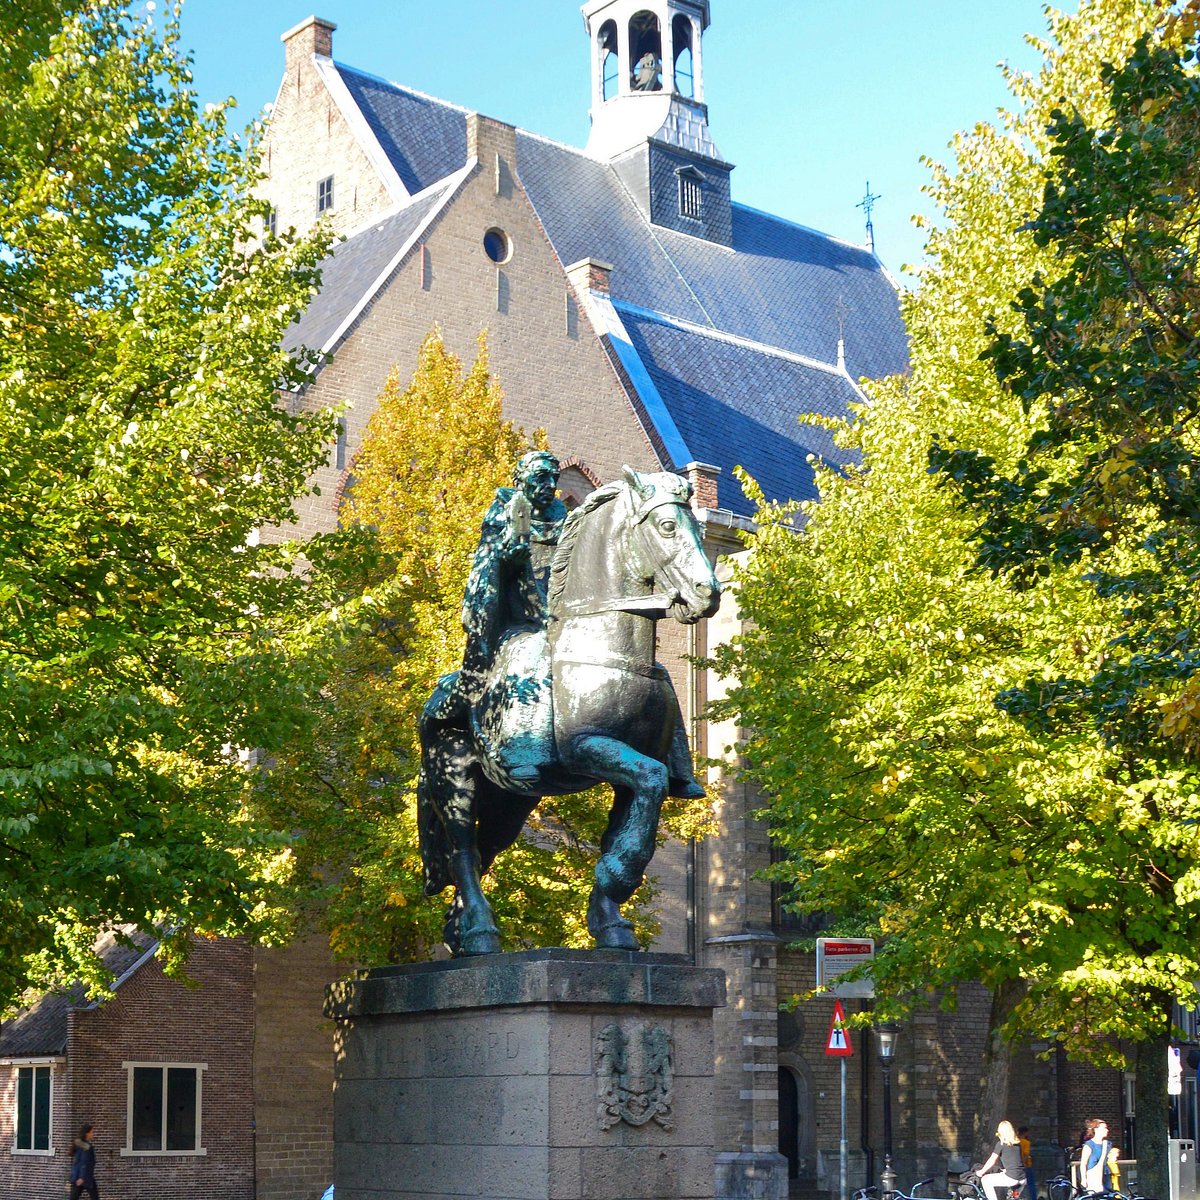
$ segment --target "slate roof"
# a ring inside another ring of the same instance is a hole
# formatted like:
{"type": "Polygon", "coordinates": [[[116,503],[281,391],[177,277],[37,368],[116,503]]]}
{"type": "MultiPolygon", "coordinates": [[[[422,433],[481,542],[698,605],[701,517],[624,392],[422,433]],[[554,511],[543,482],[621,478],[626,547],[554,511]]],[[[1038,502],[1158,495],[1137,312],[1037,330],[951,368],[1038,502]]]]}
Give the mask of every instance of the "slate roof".
{"type": "Polygon", "coordinates": [[[906,369],[906,339],[894,288],[871,252],[742,205],[733,204],[733,249],[647,223],[611,167],[578,151],[530,134],[518,133],[518,175],[564,265],[590,256],[615,264],[610,286],[613,298],[832,364],[836,361],[839,298],[844,306],[847,368],[852,377],[877,377],[906,369]]]}
{"type": "Polygon", "coordinates": [[[618,305],[626,331],[696,460],[720,466],[718,506],[747,517],[754,514],[730,468],[745,465],[769,498],[808,499],[817,497],[809,454],[841,466],[847,461],[846,452],[836,447],[829,433],[820,427],[798,425],[801,413],[844,416],[847,404],[861,399],[845,376],[835,371],[775,355],[618,305]]]}
{"type": "Polygon", "coordinates": [[[346,319],[380,279],[383,269],[411,246],[415,236],[425,223],[446,201],[453,189],[453,181],[448,181],[416,197],[399,210],[383,218],[374,225],[337,245],[329,258],[322,263],[321,294],[290,329],[287,336],[289,347],[305,346],[320,350],[328,345],[346,319]]]}
{"type": "Polygon", "coordinates": [[[448,103],[389,83],[376,77],[339,64],[333,64],[410,194],[421,192],[461,167],[466,161],[466,110],[448,103]]]}
{"type": "MultiPolygon", "coordinates": [[[[562,264],[590,257],[612,262],[611,299],[693,458],[722,467],[719,504],[741,514],[750,511],[730,473],[734,465],[744,465],[774,500],[806,498],[813,494],[810,452],[841,462],[824,431],[795,423],[800,410],[844,414],[846,403],[859,397],[849,378],[878,377],[907,370],[907,343],[894,286],[873,253],[735,202],[732,209],[733,248],[651,224],[612,166],[566,146],[518,129],[517,174],[562,264]],[[798,362],[799,358],[834,367],[840,330],[844,331],[845,374],[798,362]]],[[[466,155],[466,110],[332,63],[408,189],[425,190],[464,166],[466,155]]],[[[370,286],[391,253],[450,192],[435,189],[339,247],[325,271],[323,289],[295,330],[297,343],[323,347],[344,322],[356,288],[370,286]]]]}
{"type": "MultiPolygon", "coordinates": [[[[67,1047],[67,1016],[70,1009],[88,1006],[88,1002],[82,988],[77,986],[66,993],[46,993],[12,1019],[0,1025],[0,1058],[17,1058],[63,1055],[67,1047]]],[[[106,934],[96,946],[96,952],[117,983],[134,967],[157,947],[157,940],[136,931],[126,931],[130,944],[125,944],[113,934],[106,934]]]]}

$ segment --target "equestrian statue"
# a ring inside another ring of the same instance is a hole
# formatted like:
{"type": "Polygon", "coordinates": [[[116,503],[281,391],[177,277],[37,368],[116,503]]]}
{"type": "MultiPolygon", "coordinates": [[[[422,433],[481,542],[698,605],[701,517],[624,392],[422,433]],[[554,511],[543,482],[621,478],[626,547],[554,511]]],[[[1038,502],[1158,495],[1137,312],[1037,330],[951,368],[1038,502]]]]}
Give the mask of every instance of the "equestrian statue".
{"type": "Polygon", "coordinates": [[[485,517],[463,604],[466,645],[462,668],[440,679],[419,720],[422,759],[418,793],[420,837],[427,895],[455,886],[444,940],[454,954],[498,953],[500,936],[480,881],[499,853],[514,843],[540,798],[581,791],[603,781],[613,788],[613,802],[586,915],[588,928],[598,948],[637,949],[632,927],[619,910],[638,888],[654,852],[659,812],[665,795],[700,798],[678,702],[668,674],[655,658],[657,621],[667,616],[688,625],[716,612],[721,592],[690,505],[691,485],[677,474],[624,471],[623,478],[592,491],[570,514],[556,495],[560,464],[546,451],[530,451],[516,465],[513,488],[500,488],[485,517]]]}

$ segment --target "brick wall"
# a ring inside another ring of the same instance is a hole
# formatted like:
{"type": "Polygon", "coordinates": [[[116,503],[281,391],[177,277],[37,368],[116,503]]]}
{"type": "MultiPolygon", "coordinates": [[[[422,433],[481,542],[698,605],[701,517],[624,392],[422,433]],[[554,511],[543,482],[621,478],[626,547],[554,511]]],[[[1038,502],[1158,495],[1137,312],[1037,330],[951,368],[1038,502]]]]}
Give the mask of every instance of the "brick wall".
{"type": "Polygon", "coordinates": [[[51,1156],[14,1153],[15,1113],[18,1065],[0,1067],[0,1197],[4,1200],[61,1200],[70,1165],[72,1138],[77,1130],[72,1126],[67,1107],[66,1070],[65,1061],[51,1062],[51,1156]]]}
{"type": "MultiPolygon", "coordinates": [[[[948,1011],[930,1004],[901,1025],[892,1080],[894,1163],[901,1187],[981,1161],[991,1149],[991,1133],[976,1136],[974,1129],[980,1094],[981,1068],[990,1013],[990,992],[978,984],[961,986],[956,1008],[948,1011]]],[[[1062,1168],[1061,1145],[1074,1144],[1085,1116],[1100,1116],[1120,1131],[1120,1073],[1069,1062],[1048,1043],[1018,1043],[1013,1049],[1006,1116],[1017,1126],[1029,1126],[1037,1175],[1042,1182],[1062,1168]]],[[[807,1138],[822,1167],[820,1182],[826,1188],[836,1187],[840,1094],[838,1061],[823,1054],[832,1002],[815,999],[780,1017],[780,1062],[802,1077],[800,1124],[802,1149],[807,1138]]],[[[848,1138],[851,1155],[850,1186],[860,1186],[866,1170],[863,1142],[874,1151],[874,1176],[882,1169],[882,1082],[873,1033],[856,1031],[851,1035],[855,1053],[848,1072],[848,1138]],[[865,1126],[861,1118],[863,1089],[867,1095],[865,1126]]],[[[778,975],[780,999],[803,993],[815,985],[815,955],[785,949],[780,955],[778,975]]],[[[860,1002],[845,1001],[848,1013],[855,1012],[860,1002]]]]}
{"type": "Polygon", "coordinates": [[[332,1100],[334,1054],[334,1025],[321,1015],[326,984],[349,973],[347,968],[334,962],[324,938],[310,938],[283,948],[257,948],[254,953],[255,985],[255,1036],[254,1081],[257,1142],[258,1183],[257,1200],[316,1200],[333,1179],[332,1100]]]}
{"type": "Polygon", "coordinates": [[[100,1007],[72,1012],[69,1017],[67,1105],[72,1126],[89,1120],[97,1126],[97,1180],[102,1193],[126,1200],[183,1200],[202,1195],[208,1200],[252,1200],[254,1193],[254,1119],[251,1079],[254,1007],[251,949],[242,942],[197,940],[187,972],[195,986],[165,978],[157,960],[148,960],[100,1007]],[[204,1153],[165,1156],[122,1154],[128,1143],[128,1073],[123,1062],[203,1063],[200,1140],[204,1153]]]}
{"type": "Polygon", "coordinates": [[[1068,1060],[1060,1051],[1057,1057],[1059,1081],[1058,1108],[1058,1125],[1062,1145],[1072,1147],[1077,1146],[1086,1120],[1093,1117],[1105,1120],[1110,1128],[1112,1140],[1124,1150],[1122,1084],[1120,1072],[1112,1069],[1099,1068],[1068,1060]]]}
{"type": "Polygon", "coordinates": [[[396,203],[354,137],[331,94],[312,63],[314,51],[329,54],[331,29],[327,23],[307,20],[290,31],[285,44],[285,68],[263,146],[263,164],[271,182],[260,190],[276,210],[278,230],[310,228],[316,218],[317,182],[331,175],[334,180],[334,208],[328,216],[336,232],[343,233],[358,228],[396,203]]]}
{"type": "MultiPolygon", "coordinates": [[[[351,461],[390,370],[397,365],[405,382],[412,375],[420,342],[437,325],[448,347],[468,364],[474,359],[479,332],[487,330],[491,366],[505,393],[504,414],[528,431],[544,426],[552,448],[563,458],[576,457],[589,473],[605,481],[617,477],[624,463],[643,469],[659,469],[657,458],[588,319],[578,313],[574,291],[521,187],[520,166],[513,128],[485,118],[471,117],[468,133],[481,165],[368,308],[303,399],[305,407],[352,404],[345,416],[347,461],[351,461]],[[491,227],[505,231],[514,247],[509,261],[498,267],[483,251],[483,235],[491,227]]],[[[264,191],[281,214],[295,212],[297,222],[319,175],[353,173],[360,155],[340,117],[329,118],[310,59],[300,54],[289,67],[272,120],[268,143],[274,147],[264,191]]],[[[341,472],[333,461],[314,478],[324,494],[301,501],[294,533],[306,536],[332,527],[341,472]]]]}

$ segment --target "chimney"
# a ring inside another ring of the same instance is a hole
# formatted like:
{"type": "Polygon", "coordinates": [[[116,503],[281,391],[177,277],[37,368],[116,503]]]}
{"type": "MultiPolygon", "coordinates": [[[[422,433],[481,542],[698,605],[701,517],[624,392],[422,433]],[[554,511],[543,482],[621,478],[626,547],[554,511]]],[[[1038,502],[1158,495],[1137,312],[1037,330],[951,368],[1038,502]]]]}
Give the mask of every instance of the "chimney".
{"type": "Polygon", "coordinates": [[[565,268],[570,282],[580,295],[590,292],[595,292],[607,295],[610,290],[610,277],[614,268],[613,264],[589,257],[571,264],[565,268]]]}
{"type": "Polygon", "coordinates": [[[694,510],[715,510],[719,507],[718,500],[718,480],[721,472],[719,466],[693,461],[686,465],[685,471],[693,490],[692,505],[694,510]]]}
{"type": "Polygon", "coordinates": [[[310,16],[281,35],[281,40],[285,44],[286,64],[289,69],[300,61],[309,59],[314,53],[328,58],[332,56],[332,35],[337,26],[333,22],[314,16],[310,16]]]}

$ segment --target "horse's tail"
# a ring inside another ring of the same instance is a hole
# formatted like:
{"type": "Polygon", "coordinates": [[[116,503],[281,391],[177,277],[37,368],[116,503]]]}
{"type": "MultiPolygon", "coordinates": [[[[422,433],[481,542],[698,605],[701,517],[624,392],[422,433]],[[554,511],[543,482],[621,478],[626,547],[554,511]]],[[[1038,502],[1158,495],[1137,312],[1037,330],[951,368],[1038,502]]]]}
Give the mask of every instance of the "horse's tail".
{"type": "Polygon", "coordinates": [[[446,782],[438,768],[437,754],[433,752],[434,743],[439,738],[439,722],[430,711],[441,699],[444,679],[427,703],[418,722],[421,751],[421,766],[417,788],[419,846],[422,855],[425,895],[436,895],[453,883],[451,871],[451,849],[441,814],[446,808],[446,782]]]}

